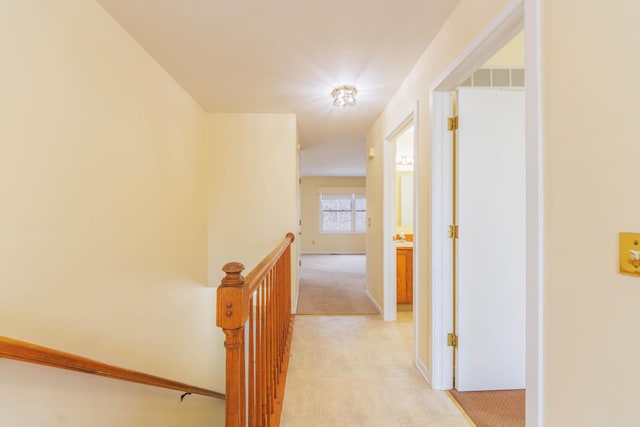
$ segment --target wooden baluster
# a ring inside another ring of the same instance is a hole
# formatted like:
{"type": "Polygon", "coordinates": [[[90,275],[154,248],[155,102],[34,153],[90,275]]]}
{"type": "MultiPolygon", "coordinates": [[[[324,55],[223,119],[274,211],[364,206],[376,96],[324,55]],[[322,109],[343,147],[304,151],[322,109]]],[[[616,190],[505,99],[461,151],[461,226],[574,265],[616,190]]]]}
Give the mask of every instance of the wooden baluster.
{"type": "MultiPolygon", "coordinates": [[[[289,320],[291,317],[291,253],[290,246],[288,246],[283,256],[283,267],[285,276],[284,287],[286,294],[286,306],[287,324],[287,328],[289,328],[289,320]]],[[[288,236],[293,240],[293,234],[288,232],[288,236]]]]}
{"type": "Polygon", "coordinates": [[[278,261],[278,277],[279,275],[278,284],[278,299],[279,297],[278,309],[280,316],[280,321],[278,326],[279,330],[279,356],[278,365],[279,379],[278,383],[280,383],[280,374],[282,371],[282,367],[287,334],[286,331],[287,320],[286,305],[285,290],[284,288],[286,283],[284,272],[285,272],[282,260],[278,261]]]}
{"type": "Polygon", "coordinates": [[[276,301],[274,297],[274,271],[272,270],[269,275],[269,295],[270,295],[269,312],[269,373],[269,421],[274,411],[275,387],[274,367],[275,363],[275,344],[274,340],[275,336],[275,329],[274,318],[276,301]]]}
{"type": "Polygon", "coordinates": [[[280,396],[278,392],[278,385],[280,382],[280,335],[281,313],[279,308],[280,304],[280,271],[279,266],[276,262],[273,273],[274,280],[273,293],[273,400],[276,401],[280,396]]]}
{"type": "Polygon", "coordinates": [[[271,282],[271,296],[272,300],[270,321],[271,325],[271,333],[270,376],[271,405],[270,410],[270,418],[272,417],[275,411],[276,402],[278,397],[277,382],[277,376],[278,344],[277,346],[279,332],[277,327],[278,307],[279,302],[277,296],[277,289],[279,285],[278,265],[277,261],[270,274],[271,282]]]}
{"type": "Polygon", "coordinates": [[[264,411],[265,415],[264,427],[268,427],[269,423],[271,401],[270,382],[270,334],[269,319],[271,307],[270,308],[269,288],[270,282],[268,273],[264,280],[265,304],[264,329],[265,327],[264,342],[265,346],[264,361],[264,366],[265,386],[264,390],[265,396],[265,407],[264,411]]]}
{"type": "Polygon", "coordinates": [[[269,304],[269,297],[268,274],[264,280],[263,284],[264,300],[263,325],[264,330],[263,339],[264,350],[263,355],[263,366],[264,386],[263,391],[265,398],[263,410],[264,417],[263,426],[268,427],[268,423],[270,410],[270,386],[269,363],[269,318],[269,313],[270,309],[269,304]]]}
{"type": "Polygon", "coordinates": [[[241,274],[245,267],[241,263],[233,262],[225,265],[222,269],[226,274],[217,290],[217,326],[223,329],[226,337],[225,343],[226,355],[226,427],[246,427],[246,408],[244,326],[248,313],[245,305],[246,295],[245,279],[241,274]]]}
{"type": "Polygon", "coordinates": [[[266,351],[266,298],[264,278],[260,286],[261,304],[260,303],[261,311],[259,319],[260,325],[260,350],[259,354],[260,360],[259,370],[260,378],[260,389],[259,387],[261,402],[260,412],[261,416],[261,422],[260,426],[265,426],[267,414],[267,397],[266,393],[267,385],[267,378],[266,374],[267,370],[266,351]]]}
{"type": "Polygon", "coordinates": [[[278,364],[279,344],[278,346],[279,338],[279,330],[278,326],[279,320],[278,306],[279,302],[278,295],[278,266],[277,262],[272,271],[272,287],[271,291],[272,297],[272,313],[271,317],[272,329],[272,348],[273,346],[271,371],[272,373],[272,390],[273,394],[272,397],[274,402],[272,405],[272,415],[274,410],[275,402],[278,396],[277,387],[277,374],[278,364]]]}
{"type": "Polygon", "coordinates": [[[282,371],[283,356],[284,352],[286,338],[286,334],[285,330],[286,322],[285,302],[286,302],[284,290],[285,281],[283,263],[279,261],[278,266],[278,277],[279,275],[278,296],[279,300],[278,309],[280,315],[280,319],[278,327],[279,329],[279,353],[278,366],[279,377],[278,385],[280,382],[280,374],[282,371]]]}
{"type": "Polygon", "coordinates": [[[248,414],[249,426],[253,427],[257,425],[256,420],[256,351],[255,340],[256,342],[256,331],[255,324],[256,320],[255,311],[255,293],[251,297],[249,303],[249,342],[248,381],[248,408],[249,406],[248,414]]]}
{"type": "Polygon", "coordinates": [[[255,334],[253,338],[255,350],[254,358],[255,380],[255,385],[254,394],[255,404],[253,409],[254,413],[254,420],[255,424],[251,427],[256,426],[260,426],[262,422],[261,408],[262,406],[261,379],[261,375],[260,371],[261,367],[261,356],[260,356],[262,348],[260,340],[261,331],[260,324],[260,318],[262,314],[262,309],[261,305],[262,303],[260,289],[259,286],[255,293],[255,318],[254,322],[255,334]]]}
{"type": "Polygon", "coordinates": [[[265,402],[264,415],[265,416],[263,426],[268,427],[268,422],[270,415],[270,359],[270,339],[269,317],[270,311],[269,288],[269,274],[268,272],[263,281],[263,288],[265,297],[264,326],[264,380],[265,378],[264,387],[265,402]]]}

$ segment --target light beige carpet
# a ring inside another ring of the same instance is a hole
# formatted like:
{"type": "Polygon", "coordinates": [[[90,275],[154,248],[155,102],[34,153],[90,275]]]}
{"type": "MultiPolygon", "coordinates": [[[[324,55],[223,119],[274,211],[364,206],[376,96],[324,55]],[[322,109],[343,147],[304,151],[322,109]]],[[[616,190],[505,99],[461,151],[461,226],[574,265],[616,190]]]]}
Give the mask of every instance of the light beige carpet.
{"type": "Polygon", "coordinates": [[[525,390],[476,391],[466,392],[459,392],[455,390],[450,390],[451,395],[459,404],[473,421],[477,427],[525,427],[525,390]]]}
{"type": "Polygon", "coordinates": [[[373,314],[378,312],[365,294],[366,284],[366,259],[364,255],[302,255],[300,273],[300,287],[297,314],[373,314]]]}
{"type": "Polygon", "coordinates": [[[463,415],[445,393],[432,389],[415,367],[414,330],[412,312],[399,313],[396,322],[385,322],[379,315],[341,316],[296,316],[295,326],[283,405],[283,413],[280,427],[471,427],[463,415]]]}

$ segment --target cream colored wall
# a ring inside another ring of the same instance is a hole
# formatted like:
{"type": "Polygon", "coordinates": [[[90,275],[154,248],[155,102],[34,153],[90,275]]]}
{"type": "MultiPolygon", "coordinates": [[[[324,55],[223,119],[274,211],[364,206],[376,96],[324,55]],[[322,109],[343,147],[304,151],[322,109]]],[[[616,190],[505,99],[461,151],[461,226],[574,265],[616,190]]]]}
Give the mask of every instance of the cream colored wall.
{"type": "MultiPolygon", "coordinates": [[[[413,165],[397,165],[396,168],[396,223],[396,234],[402,233],[407,234],[413,234],[413,225],[402,225],[402,212],[401,208],[402,200],[402,193],[401,176],[413,176],[413,165]]],[[[414,154],[414,132],[413,127],[411,127],[396,138],[396,157],[408,155],[413,156],[414,154]]]]}
{"type": "MultiPolygon", "coordinates": [[[[417,308],[421,338],[417,356],[427,368],[431,369],[431,338],[430,309],[431,301],[430,284],[431,198],[429,190],[431,186],[430,117],[429,88],[444,72],[488,23],[509,2],[505,0],[489,0],[481,2],[470,0],[462,0],[431,44],[425,51],[398,91],[387,105],[384,111],[367,133],[367,147],[374,147],[376,153],[383,153],[384,138],[411,112],[417,100],[419,112],[418,124],[419,148],[416,158],[420,195],[417,201],[420,216],[417,220],[420,245],[418,264],[419,268],[419,277],[414,279],[420,295],[420,304],[417,308]]],[[[382,229],[383,155],[378,155],[367,162],[367,199],[369,215],[372,220],[372,226],[367,233],[367,290],[381,307],[383,305],[382,260],[382,229]]]]}
{"type": "MultiPolygon", "coordinates": [[[[247,273],[284,239],[287,232],[297,233],[297,131],[295,114],[210,114],[207,118],[207,131],[209,202],[209,283],[216,287],[224,275],[221,271],[223,265],[232,261],[239,261],[245,265],[247,273]]],[[[294,302],[297,295],[297,267],[293,269],[294,302]]],[[[292,246],[293,266],[297,265],[296,241],[292,246]]]]}
{"type": "Polygon", "coordinates": [[[396,170],[396,230],[396,234],[402,233],[407,234],[413,234],[413,226],[402,225],[401,220],[401,208],[402,203],[401,198],[402,194],[401,185],[401,176],[409,176],[413,177],[413,171],[402,171],[396,170]]]}
{"type": "MultiPolygon", "coordinates": [[[[215,289],[206,286],[207,244],[206,192],[203,109],[95,2],[82,0],[9,0],[2,3],[0,15],[0,94],[0,334],[218,390],[224,390],[223,334],[215,327],[215,289]]],[[[180,404],[179,393],[0,359],[0,421],[7,426],[61,425],[70,426],[199,426],[222,425],[222,402],[190,395],[180,404]]]]}
{"type": "Polygon", "coordinates": [[[638,424],[637,406],[637,388],[640,383],[638,325],[640,321],[640,278],[618,275],[618,232],[640,232],[640,198],[635,190],[640,179],[640,135],[637,124],[640,65],[637,53],[638,39],[637,23],[640,12],[640,3],[629,1],[617,2],[615,8],[605,2],[576,2],[565,0],[540,0],[542,41],[541,52],[542,121],[544,156],[544,350],[543,370],[544,386],[544,426],[629,426],[638,424]]]}
{"type": "Polygon", "coordinates": [[[366,187],[366,181],[365,177],[303,177],[301,184],[301,217],[302,223],[301,230],[303,234],[301,240],[303,253],[365,253],[365,233],[347,233],[343,234],[329,233],[320,233],[320,209],[318,187],[366,187]]]}
{"type": "Polygon", "coordinates": [[[504,66],[524,66],[525,62],[525,49],[524,32],[521,32],[498,51],[495,55],[485,62],[484,67],[498,66],[496,67],[504,66]]]}

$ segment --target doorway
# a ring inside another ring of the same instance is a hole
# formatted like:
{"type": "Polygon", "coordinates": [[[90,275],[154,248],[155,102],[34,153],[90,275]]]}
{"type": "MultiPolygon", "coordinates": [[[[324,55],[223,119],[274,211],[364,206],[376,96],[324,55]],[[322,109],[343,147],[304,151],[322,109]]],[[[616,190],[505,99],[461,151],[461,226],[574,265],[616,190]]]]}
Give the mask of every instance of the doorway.
{"type": "Polygon", "coordinates": [[[419,186],[415,159],[418,154],[418,140],[417,117],[418,110],[417,105],[394,128],[385,139],[384,149],[383,222],[383,276],[384,300],[383,317],[385,321],[397,321],[399,307],[404,310],[403,318],[408,310],[413,313],[412,318],[414,334],[414,352],[417,352],[419,335],[416,330],[417,318],[415,307],[420,297],[416,285],[420,274],[416,260],[419,253],[419,241],[417,237],[417,223],[413,219],[418,217],[418,205],[415,201],[419,192],[419,186]]]}
{"type": "MultiPolygon", "coordinates": [[[[398,307],[411,312],[411,320],[413,324],[413,348],[416,355],[420,336],[417,330],[417,314],[415,307],[419,300],[416,283],[419,277],[418,263],[414,262],[419,254],[419,242],[417,238],[417,222],[412,219],[418,217],[417,195],[419,190],[415,158],[418,153],[417,105],[385,138],[384,153],[384,178],[383,201],[384,205],[383,264],[384,308],[383,316],[385,321],[396,321],[398,317],[398,307]]],[[[403,311],[401,319],[407,321],[407,311],[403,311]]]]}
{"type": "MultiPolygon", "coordinates": [[[[456,228],[454,247],[454,331],[456,338],[454,347],[454,388],[459,391],[523,389],[525,385],[525,250],[524,97],[523,86],[493,86],[459,87],[456,98],[457,122],[456,154],[454,158],[454,213],[456,228]]],[[[494,70],[512,72],[518,69],[499,68],[494,70]]],[[[482,67],[476,74],[487,69],[482,67]]]]}
{"type": "Polygon", "coordinates": [[[396,310],[404,312],[413,312],[413,296],[414,292],[413,273],[414,256],[413,258],[414,213],[414,128],[412,124],[395,138],[396,190],[396,228],[393,239],[396,245],[396,310]]]}
{"type": "Polygon", "coordinates": [[[432,306],[432,383],[434,388],[444,390],[453,388],[453,359],[452,348],[447,345],[448,334],[452,331],[452,246],[452,240],[448,235],[448,227],[451,223],[451,178],[452,152],[450,146],[442,143],[448,139],[447,118],[452,108],[451,91],[458,87],[489,58],[524,28],[525,8],[527,13],[526,18],[530,24],[525,32],[527,86],[525,92],[526,114],[526,143],[525,147],[526,181],[526,330],[526,353],[527,425],[539,425],[541,418],[541,385],[540,368],[542,348],[539,338],[541,316],[540,305],[542,270],[540,251],[542,235],[540,210],[541,206],[541,159],[538,122],[539,106],[537,82],[538,70],[538,43],[537,26],[538,14],[535,1],[528,2],[513,0],[505,8],[476,39],[472,41],[461,55],[431,87],[432,159],[432,243],[431,250],[432,306]]]}

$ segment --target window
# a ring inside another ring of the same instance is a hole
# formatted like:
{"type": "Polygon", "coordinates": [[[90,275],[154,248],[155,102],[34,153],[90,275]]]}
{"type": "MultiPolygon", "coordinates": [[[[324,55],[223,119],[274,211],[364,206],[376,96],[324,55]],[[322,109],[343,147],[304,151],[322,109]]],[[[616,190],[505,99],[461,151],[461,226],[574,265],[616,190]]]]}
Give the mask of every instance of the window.
{"type": "Polygon", "coordinates": [[[334,194],[320,193],[320,231],[327,233],[364,233],[366,226],[366,198],[364,194],[350,193],[352,194],[334,194]]]}

